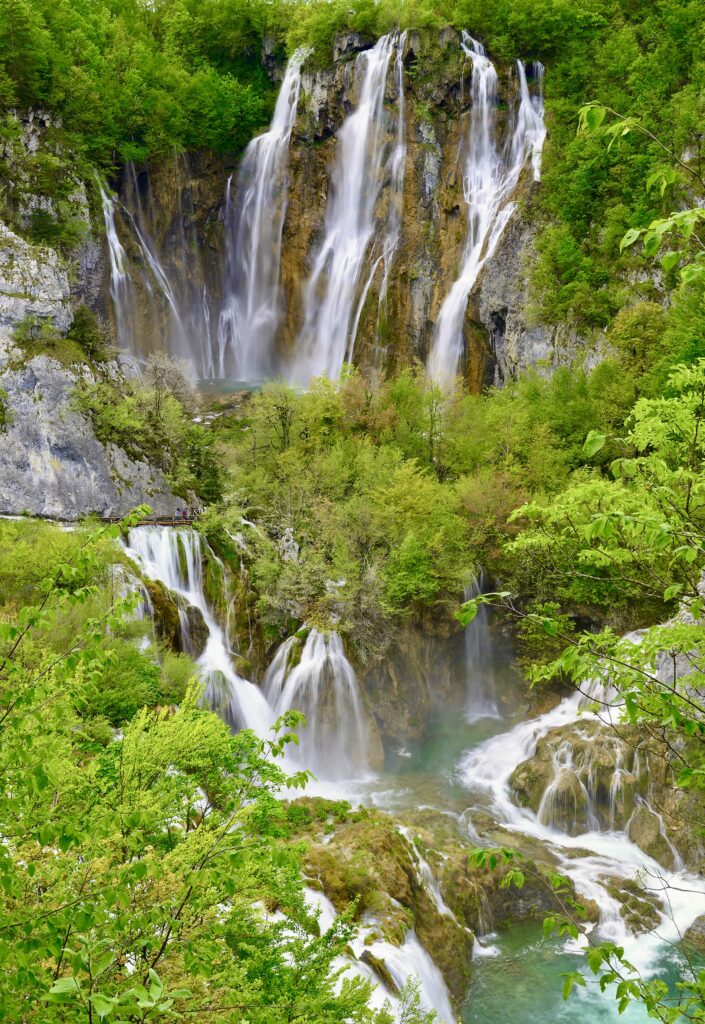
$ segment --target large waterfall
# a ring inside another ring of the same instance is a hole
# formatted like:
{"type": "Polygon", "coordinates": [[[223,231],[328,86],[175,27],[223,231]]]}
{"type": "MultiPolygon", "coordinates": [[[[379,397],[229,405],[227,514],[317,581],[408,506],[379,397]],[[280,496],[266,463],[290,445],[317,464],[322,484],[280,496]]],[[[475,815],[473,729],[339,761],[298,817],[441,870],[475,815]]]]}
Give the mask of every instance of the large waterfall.
{"type": "Polygon", "coordinates": [[[504,145],[500,144],[497,124],[498,74],[481,44],[463,31],[462,42],[463,50],[472,62],[471,95],[472,102],[463,172],[463,189],[468,215],[467,235],[459,274],[441,307],[428,360],[429,371],[436,380],[446,386],[452,383],[459,368],[463,349],[463,324],[468,298],[484,265],[492,256],[516,205],[511,199],[525,163],[531,160],[535,179],[540,175],[540,156],[544,138],[541,65],[536,66],[535,76],[537,96],[530,95],[523,62],[516,63],[518,87],[504,145]]]}
{"type": "Polygon", "coordinates": [[[280,292],[280,264],[282,233],[287,206],[288,186],[287,176],[290,137],[296,119],[301,79],[301,67],[307,53],[298,50],[288,63],[269,130],[251,142],[241,163],[237,178],[237,202],[231,200],[232,181],[228,180],[225,211],[226,247],[226,267],[213,376],[252,380],[276,373],[273,348],[282,312],[282,300],[280,292]]]}
{"type": "Polygon", "coordinates": [[[395,33],[380,38],[373,48],[360,54],[355,63],[355,84],[359,91],[358,103],[338,133],[336,158],[331,177],[323,240],[316,254],[304,298],[305,318],[290,376],[303,384],[318,374],[337,379],[345,362],[352,360],[360,315],[377,267],[384,261],[386,274],[398,240],[396,203],[390,204],[390,219],[380,235],[375,215],[377,201],[386,180],[398,193],[403,185],[404,141],[403,85],[401,55],[404,39],[395,33]],[[397,132],[395,136],[384,105],[390,60],[397,51],[397,132]]]}
{"type": "MultiPolygon", "coordinates": [[[[223,266],[206,259],[193,199],[193,178],[186,157],[175,155],[173,173],[178,202],[168,213],[153,202],[151,176],[129,164],[124,171],[119,202],[102,192],[111,277],[110,287],[119,344],[141,357],[158,348],[190,361],[197,376],[255,382],[280,375],[304,386],[316,375],[337,379],[344,364],[362,358],[369,364],[387,365],[384,343],[391,329],[404,330],[418,353],[432,327],[427,369],[446,387],[461,368],[464,343],[463,326],[467,304],[485,263],[492,257],[516,205],[514,195],[524,168],[529,164],[537,181],[545,132],[542,94],[543,66],[515,63],[513,93],[501,118],[497,71],[480,43],[463,31],[460,44],[471,64],[471,107],[459,156],[448,154],[445,174],[452,176],[459,158],[467,223],[456,278],[443,297],[434,327],[422,299],[414,292],[415,317],[398,324],[399,290],[393,269],[410,222],[404,203],[416,194],[417,182],[407,188],[406,173],[418,173],[416,157],[407,155],[408,136],[415,142],[428,138],[416,112],[408,129],[405,91],[414,86],[405,81],[406,34],[395,32],[382,37],[338,73],[348,113],[334,140],[323,223],[308,235],[310,251],[301,254],[300,292],[290,296],[294,321],[284,327],[287,300],[282,286],[281,261],[290,190],[290,144],[299,111],[305,53],[294,53],[287,66],[269,129],[250,143],[237,172],[224,181],[224,204],[218,220],[225,234],[223,266]],[[388,295],[390,286],[395,288],[391,322],[388,295]],[[283,351],[283,337],[296,339],[288,352],[283,351]],[[365,352],[356,351],[362,324],[365,352]]],[[[423,265],[424,287],[437,290],[446,273],[429,257],[423,265]]],[[[442,226],[430,220],[423,230],[435,238],[442,226]]],[[[217,229],[216,219],[211,215],[209,232],[217,229]]]]}

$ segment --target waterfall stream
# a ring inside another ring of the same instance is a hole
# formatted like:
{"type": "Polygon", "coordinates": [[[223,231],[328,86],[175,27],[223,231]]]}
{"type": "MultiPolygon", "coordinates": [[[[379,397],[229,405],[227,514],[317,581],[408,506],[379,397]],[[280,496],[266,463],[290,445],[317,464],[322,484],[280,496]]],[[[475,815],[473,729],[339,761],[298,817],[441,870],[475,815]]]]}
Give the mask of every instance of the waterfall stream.
{"type": "Polygon", "coordinates": [[[249,143],[238,172],[236,204],[231,201],[231,178],[227,182],[225,207],[226,265],[222,304],[218,328],[218,350],[212,376],[224,377],[229,376],[248,381],[259,379],[275,370],[273,346],[281,317],[280,270],[282,234],[287,205],[287,175],[290,139],[297,113],[302,63],[307,55],[306,51],[297,51],[288,62],[269,130],[249,143]]]}
{"type": "Polygon", "coordinates": [[[201,538],[193,530],[176,530],[168,527],[148,526],[129,530],[126,554],[136,562],[147,577],[164,585],[201,612],[208,631],[207,646],[197,661],[205,683],[204,700],[233,728],[251,728],[260,736],[266,736],[274,721],[272,713],[259,688],[237,674],[233,667],[224,632],[216,620],[205,598],[201,538]]]}
{"type": "MultiPolygon", "coordinates": [[[[466,716],[468,722],[474,722],[486,717],[495,718],[499,717],[496,695],[496,683],[495,679],[496,661],[490,626],[490,611],[486,605],[481,605],[475,618],[464,630],[467,682],[467,693],[466,716]]],[[[464,597],[467,601],[481,594],[485,588],[482,573],[466,588],[464,597]]]]}
{"type": "Polygon", "coordinates": [[[531,161],[535,180],[540,176],[540,159],[545,133],[543,118],[542,82],[543,70],[540,65],[535,66],[536,97],[530,95],[523,62],[517,61],[518,90],[511,107],[507,134],[504,144],[500,145],[497,122],[498,74],[481,44],[463,31],[462,48],[472,63],[471,84],[471,104],[463,179],[463,190],[468,216],[467,235],[459,274],[441,307],[428,360],[429,373],[444,386],[451,385],[459,369],[463,348],[463,322],[469,296],[485,264],[492,256],[516,205],[511,199],[527,160],[531,161]]]}
{"type": "Polygon", "coordinates": [[[288,709],[297,709],[306,715],[306,725],[299,730],[300,744],[294,755],[301,767],[309,768],[318,777],[332,781],[358,778],[368,772],[368,726],[355,673],[346,656],[340,637],[335,632],[325,636],[312,628],[303,644],[294,636],[280,647],[264,677],[263,691],[270,705],[278,716],[288,709]]]}
{"type": "Polygon", "coordinates": [[[404,37],[393,33],[380,38],[372,49],[362,52],[355,60],[355,84],[360,94],[356,107],[345,121],[338,134],[335,164],[332,170],[323,239],[315,258],[304,296],[304,321],[290,375],[293,380],[306,384],[314,376],[325,375],[335,380],[339,376],[345,361],[352,359],[360,316],[377,267],[384,261],[386,273],[398,240],[398,203],[392,200],[388,218],[379,233],[376,218],[376,207],[384,182],[390,180],[398,194],[403,186],[404,142],[403,69],[400,57],[396,63],[397,113],[397,134],[395,139],[384,104],[391,56],[403,50],[404,37]],[[369,268],[361,289],[366,264],[369,268]],[[375,254],[376,243],[380,244],[379,252],[375,254]]]}

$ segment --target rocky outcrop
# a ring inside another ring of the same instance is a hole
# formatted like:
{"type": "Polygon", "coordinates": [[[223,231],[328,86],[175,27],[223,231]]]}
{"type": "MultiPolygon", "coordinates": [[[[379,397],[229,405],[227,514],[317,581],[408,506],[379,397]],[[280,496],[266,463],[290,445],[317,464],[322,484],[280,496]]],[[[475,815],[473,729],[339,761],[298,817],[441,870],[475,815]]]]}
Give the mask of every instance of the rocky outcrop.
{"type": "MultiPolygon", "coordinates": [[[[418,851],[389,816],[370,809],[352,809],[349,805],[305,798],[292,805],[295,820],[307,843],[303,866],[308,885],[323,891],[339,913],[354,907],[355,919],[364,923],[366,929],[365,944],[371,947],[378,939],[400,947],[412,928],[443,974],[451,993],[459,1004],[467,989],[474,937],[443,903],[423,875],[418,851]]],[[[372,965],[380,978],[384,978],[384,961],[372,965]]]]}
{"type": "Polygon", "coordinates": [[[72,319],[69,279],[67,272],[56,252],[48,247],[31,245],[0,222],[0,367],[6,361],[13,334],[20,324],[29,321],[54,327],[64,333],[69,329],[72,319]]]}
{"type": "Polygon", "coordinates": [[[5,427],[0,433],[0,511],[4,514],[27,514],[65,520],[74,520],[92,513],[107,517],[123,515],[140,504],[147,504],[160,514],[175,514],[182,503],[171,492],[162,472],[144,462],[135,461],[116,445],[99,443],[88,419],[72,403],[72,393],[78,379],[77,371],[68,369],[46,356],[37,356],[19,369],[8,368],[0,376],[0,388],[4,393],[5,427]]]}
{"type": "Polygon", "coordinates": [[[681,742],[669,745],[654,729],[649,733],[634,725],[609,725],[597,720],[588,720],[552,729],[538,741],[534,754],[515,769],[511,783],[516,803],[534,810],[542,822],[574,835],[593,829],[625,831],[633,842],[667,869],[675,869],[681,862],[695,870],[700,870],[703,856],[702,834],[705,818],[698,794],[675,785],[681,755],[688,755],[681,742]]]}

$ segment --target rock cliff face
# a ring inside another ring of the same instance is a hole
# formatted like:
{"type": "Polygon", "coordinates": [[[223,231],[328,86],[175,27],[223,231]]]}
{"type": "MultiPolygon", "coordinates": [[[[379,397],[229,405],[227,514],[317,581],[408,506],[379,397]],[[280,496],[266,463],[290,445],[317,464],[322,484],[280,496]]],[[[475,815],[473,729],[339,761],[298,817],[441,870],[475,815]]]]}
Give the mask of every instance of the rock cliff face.
{"type": "Polygon", "coordinates": [[[66,268],[55,251],[48,247],[33,246],[0,222],[0,360],[3,351],[9,347],[14,332],[20,324],[30,319],[36,322],[53,326],[63,332],[67,332],[72,320],[69,279],[66,268]]]}
{"type": "Polygon", "coordinates": [[[132,461],[123,450],[112,444],[103,445],[96,438],[88,419],[72,406],[72,393],[78,379],[77,372],[62,367],[57,361],[44,356],[37,356],[20,369],[6,369],[0,377],[4,426],[0,428],[0,514],[23,514],[67,520],[77,519],[90,513],[113,517],[123,515],[140,504],[147,503],[160,513],[174,514],[180,502],[170,492],[163,473],[145,463],[132,461]]]}

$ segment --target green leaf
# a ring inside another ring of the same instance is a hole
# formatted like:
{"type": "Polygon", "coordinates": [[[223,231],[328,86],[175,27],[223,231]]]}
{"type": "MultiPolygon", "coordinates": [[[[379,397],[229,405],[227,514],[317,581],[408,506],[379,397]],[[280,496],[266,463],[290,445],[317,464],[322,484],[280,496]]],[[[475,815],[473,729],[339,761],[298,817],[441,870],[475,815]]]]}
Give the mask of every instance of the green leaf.
{"type": "Polygon", "coordinates": [[[622,251],[626,248],[631,246],[639,239],[643,232],[643,229],[632,228],[627,231],[620,242],[620,251],[622,251]]]}
{"type": "Polygon", "coordinates": [[[64,977],[59,979],[53,984],[49,990],[51,994],[62,994],[75,993],[79,991],[79,985],[77,980],[73,977],[64,977]]]}
{"type": "Polygon", "coordinates": [[[462,626],[465,627],[469,625],[476,617],[479,611],[480,604],[478,600],[474,599],[464,603],[456,614],[456,617],[462,626]]]}
{"type": "Polygon", "coordinates": [[[117,999],[114,997],[109,997],[100,993],[93,993],[91,996],[91,1003],[101,1019],[112,1013],[117,1004],[117,999]]]}
{"type": "Polygon", "coordinates": [[[586,985],[585,979],[580,972],[571,972],[562,976],[565,978],[562,991],[563,999],[567,1000],[576,984],[583,987],[586,985]]]}
{"type": "Polygon", "coordinates": [[[591,458],[604,447],[607,439],[605,435],[592,429],[587,436],[583,446],[583,451],[587,457],[591,458]]]}

